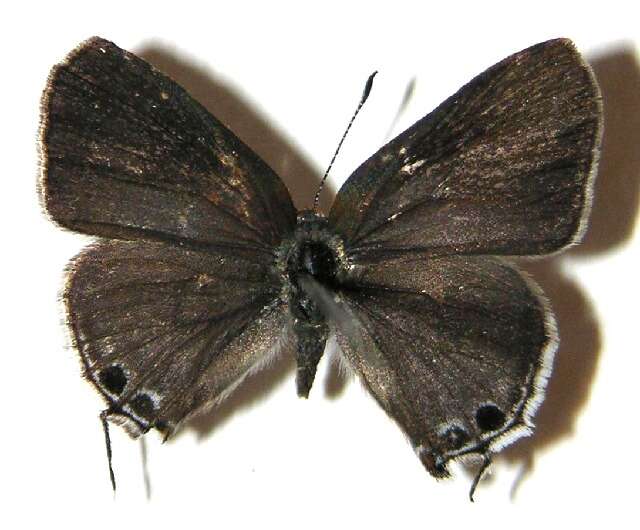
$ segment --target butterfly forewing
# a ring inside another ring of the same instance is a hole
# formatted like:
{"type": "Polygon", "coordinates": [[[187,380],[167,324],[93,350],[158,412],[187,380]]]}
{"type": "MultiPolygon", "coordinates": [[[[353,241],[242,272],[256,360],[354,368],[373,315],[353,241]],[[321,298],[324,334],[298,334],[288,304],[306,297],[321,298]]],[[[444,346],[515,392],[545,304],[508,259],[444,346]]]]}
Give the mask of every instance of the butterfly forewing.
{"type": "Polygon", "coordinates": [[[531,255],[555,251],[576,240],[590,195],[590,183],[601,127],[599,92],[591,72],[570,41],[558,39],[533,46],[502,61],[478,76],[436,109],[389,143],[357,169],[340,190],[330,214],[330,223],[346,240],[355,259],[381,259],[394,249],[425,252],[431,255],[474,254],[531,255]]]}
{"type": "Polygon", "coordinates": [[[81,45],[61,64],[52,71],[43,101],[42,147],[44,172],[43,187],[46,208],[56,222],[74,230],[111,238],[144,238],[198,245],[251,245],[262,248],[275,246],[295,226],[295,211],[288,192],[280,180],[266,164],[179,86],[141,59],[100,38],[92,38],[81,45]]]}

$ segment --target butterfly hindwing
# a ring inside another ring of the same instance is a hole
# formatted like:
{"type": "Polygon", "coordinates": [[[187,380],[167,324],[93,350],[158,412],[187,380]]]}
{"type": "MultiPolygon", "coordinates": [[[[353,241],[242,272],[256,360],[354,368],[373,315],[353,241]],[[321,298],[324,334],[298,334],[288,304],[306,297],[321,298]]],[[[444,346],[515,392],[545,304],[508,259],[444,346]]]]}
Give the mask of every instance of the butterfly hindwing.
{"type": "Polygon", "coordinates": [[[496,258],[455,256],[425,260],[421,257],[404,256],[360,269],[352,284],[339,290],[337,297],[314,291],[337,334],[339,344],[348,363],[360,376],[368,390],[408,436],[427,469],[436,476],[446,475],[447,460],[469,453],[486,453],[530,430],[532,415],[541,398],[555,348],[554,325],[532,283],[507,262],[496,258]]]}
{"type": "Polygon", "coordinates": [[[389,143],[359,167],[341,188],[330,213],[330,223],[346,240],[352,254],[363,259],[377,259],[394,250],[420,251],[435,255],[470,254],[532,255],[556,251],[576,240],[590,199],[591,185],[602,121],[598,87],[589,68],[569,40],[559,39],[539,44],[511,56],[479,75],[433,111],[389,143]]]}
{"type": "Polygon", "coordinates": [[[251,371],[260,366],[277,347],[287,321],[286,308],[278,296],[279,289],[260,253],[252,251],[217,252],[185,249],[157,242],[112,241],[99,243],[85,250],[70,266],[70,276],[64,296],[74,342],[81,355],[86,375],[107,399],[111,416],[131,419],[127,424],[133,434],[155,427],[169,432],[183,419],[207,404],[219,399],[251,371]]]}
{"type": "Polygon", "coordinates": [[[43,187],[45,207],[56,222],[70,229],[104,237],[130,239],[141,238],[199,245],[250,245],[263,248],[277,245],[284,234],[295,226],[296,213],[287,190],[279,178],[263,161],[174,82],[141,59],[106,40],[94,37],[81,45],[52,71],[42,103],[42,125],[43,187]]]}

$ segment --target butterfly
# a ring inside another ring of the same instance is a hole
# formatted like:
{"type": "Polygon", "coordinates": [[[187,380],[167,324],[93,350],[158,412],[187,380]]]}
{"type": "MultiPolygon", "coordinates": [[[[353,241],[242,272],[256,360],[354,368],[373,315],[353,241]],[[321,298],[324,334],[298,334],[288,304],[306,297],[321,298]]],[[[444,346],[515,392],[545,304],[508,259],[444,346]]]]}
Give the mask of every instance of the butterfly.
{"type": "Polygon", "coordinates": [[[307,398],[329,335],[335,334],[344,360],[376,401],[404,432],[427,471],[437,479],[449,476],[449,463],[467,455],[479,456],[484,464],[472,487],[471,495],[492,454],[533,430],[533,417],[543,398],[558,340],[552,311],[541,290],[506,257],[550,255],[578,242],[585,229],[602,127],[601,100],[594,76],[569,39],[558,39],[534,45],[492,66],[361,164],[339,190],[327,217],[313,209],[297,211],[284,184],[271,168],[181,87],[140,58],[96,36],[79,45],[50,75],[42,101],[41,150],[41,192],[46,212],[59,226],[99,238],[70,262],[64,297],[68,325],[87,378],[107,402],[102,417],[111,461],[107,421],[122,425],[134,438],[153,428],[168,437],[186,420],[216,403],[283,349],[295,354],[297,394],[307,398]]]}

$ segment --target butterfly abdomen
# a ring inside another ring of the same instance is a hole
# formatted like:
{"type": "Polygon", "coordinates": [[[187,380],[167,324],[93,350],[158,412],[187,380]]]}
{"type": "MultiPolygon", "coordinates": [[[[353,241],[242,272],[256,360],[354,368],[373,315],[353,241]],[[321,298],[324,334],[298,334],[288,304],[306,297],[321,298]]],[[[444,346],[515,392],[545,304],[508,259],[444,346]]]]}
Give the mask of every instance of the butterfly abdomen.
{"type": "Polygon", "coordinates": [[[327,321],[316,302],[301,286],[299,281],[300,277],[312,277],[329,289],[334,289],[347,272],[347,267],[342,239],[330,230],[326,218],[312,211],[302,211],[298,215],[296,228],[294,234],[283,242],[279,250],[277,268],[284,285],[283,295],[287,301],[291,315],[296,346],[297,376],[296,380],[298,396],[307,397],[313,383],[318,363],[324,351],[329,332],[327,321]]]}

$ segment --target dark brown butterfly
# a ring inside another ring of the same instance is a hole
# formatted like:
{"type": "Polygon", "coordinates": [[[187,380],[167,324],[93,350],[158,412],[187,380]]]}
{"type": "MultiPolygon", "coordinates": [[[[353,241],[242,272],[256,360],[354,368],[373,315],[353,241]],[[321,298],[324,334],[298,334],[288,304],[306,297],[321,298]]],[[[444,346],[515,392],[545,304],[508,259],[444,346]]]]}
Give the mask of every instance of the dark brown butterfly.
{"type": "Polygon", "coordinates": [[[541,43],[511,56],[479,75],[433,111],[366,160],[342,186],[327,218],[314,211],[297,212],[280,178],[252,151],[170,79],[139,58],[102,39],[94,37],[80,45],[50,75],[42,106],[42,191],[46,210],[60,226],[101,238],[71,262],[65,294],[68,322],[87,377],[108,402],[101,418],[122,424],[134,437],[154,428],[169,436],[182,421],[218,401],[286,345],[296,352],[298,394],[307,397],[329,334],[335,332],[344,358],[376,400],[405,432],[426,469],[435,477],[448,476],[447,463],[464,455],[480,455],[487,466],[491,454],[533,430],[532,418],[542,399],[557,343],[553,314],[535,284],[501,256],[542,255],[556,252],[578,241],[585,228],[602,122],[599,92],[592,73],[570,41],[561,39],[541,43]]]}

